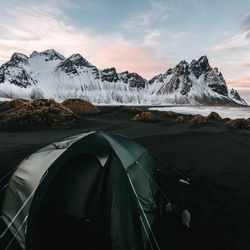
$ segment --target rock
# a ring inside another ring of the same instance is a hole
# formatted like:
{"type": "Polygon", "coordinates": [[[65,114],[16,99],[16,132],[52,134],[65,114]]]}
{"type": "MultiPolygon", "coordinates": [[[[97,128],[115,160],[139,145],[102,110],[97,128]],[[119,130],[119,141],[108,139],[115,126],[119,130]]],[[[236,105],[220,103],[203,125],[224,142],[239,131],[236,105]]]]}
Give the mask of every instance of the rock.
{"type": "Polygon", "coordinates": [[[62,101],[62,106],[63,105],[70,110],[76,114],[80,115],[87,114],[95,114],[100,113],[100,110],[95,106],[89,102],[79,99],[68,99],[63,102],[62,101]]]}
{"type": "Polygon", "coordinates": [[[50,128],[69,128],[75,125],[78,117],[70,110],[61,104],[56,102],[53,100],[40,99],[36,99],[36,100],[24,102],[20,105],[1,113],[0,126],[2,128],[10,128],[27,129],[50,128]]]}
{"type": "Polygon", "coordinates": [[[232,128],[248,129],[250,129],[250,120],[248,119],[240,118],[242,119],[234,119],[227,122],[226,125],[227,127],[232,128]]]}
{"type": "Polygon", "coordinates": [[[180,115],[172,111],[167,111],[165,112],[166,116],[171,117],[177,117],[180,115]]]}
{"type": "Polygon", "coordinates": [[[211,70],[211,68],[209,64],[208,59],[206,56],[201,56],[203,57],[200,57],[198,61],[194,60],[190,63],[190,69],[192,73],[193,71],[193,73],[197,79],[205,72],[206,73],[211,70]]]}
{"type": "Polygon", "coordinates": [[[130,85],[129,86],[129,87],[134,88],[141,89],[145,88],[145,87],[147,80],[143,78],[139,75],[136,73],[131,73],[127,71],[120,73],[120,77],[123,82],[130,85]]]}
{"type": "Polygon", "coordinates": [[[177,123],[184,123],[185,121],[183,116],[178,116],[175,121],[177,123]]]}
{"type": "Polygon", "coordinates": [[[150,112],[143,112],[139,114],[138,114],[130,120],[137,121],[141,121],[152,122],[156,122],[157,120],[156,116],[154,116],[156,115],[150,112]]]}
{"type": "Polygon", "coordinates": [[[118,79],[118,75],[115,68],[113,67],[111,68],[109,68],[102,70],[102,74],[101,79],[103,81],[113,82],[117,82],[119,78],[118,79]]]}
{"type": "Polygon", "coordinates": [[[231,89],[230,94],[233,99],[240,101],[242,101],[242,99],[237,91],[233,89],[231,89]]]}
{"type": "Polygon", "coordinates": [[[193,116],[193,117],[190,121],[190,123],[194,123],[203,124],[207,122],[207,118],[201,115],[197,115],[193,116]]]}
{"type": "Polygon", "coordinates": [[[78,69],[89,68],[95,68],[95,67],[79,54],[74,54],[69,57],[61,62],[57,67],[57,70],[61,70],[68,74],[77,75],[79,74],[78,69]]]}
{"type": "Polygon", "coordinates": [[[226,83],[224,78],[222,74],[216,70],[210,70],[205,76],[206,81],[208,82],[208,86],[215,92],[222,95],[227,96],[228,94],[227,84],[226,83]]]}
{"type": "MultiPolygon", "coordinates": [[[[7,81],[12,84],[13,84],[22,88],[25,88],[32,85],[35,85],[37,82],[33,77],[29,71],[25,67],[28,63],[28,58],[27,56],[20,53],[14,53],[9,61],[5,63],[0,66],[0,83],[3,83],[7,81]]],[[[5,97],[12,98],[12,94],[10,93],[6,95],[2,95],[5,97]]]]}
{"type": "Polygon", "coordinates": [[[219,121],[223,120],[222,119],[220,115],[216,112],[211,112],[207,117],[208,120],[219,121]]]}

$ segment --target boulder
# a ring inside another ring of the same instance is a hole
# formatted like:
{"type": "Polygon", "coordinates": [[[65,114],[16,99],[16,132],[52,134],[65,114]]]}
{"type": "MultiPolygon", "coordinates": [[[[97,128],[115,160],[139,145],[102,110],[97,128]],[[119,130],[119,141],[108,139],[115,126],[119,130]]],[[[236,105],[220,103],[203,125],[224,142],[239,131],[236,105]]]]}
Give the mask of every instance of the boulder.
{"type": "Polygon", "coordinates": [[[207,122],[207,118],[201,115],[197,115],[193,116],[194,117],[190,120],[190,124],[191,123],[203,124],[207,122]]]}
{"type": "Polygon", "coordinates": [[[175,121],[177,123],[184,123],[185,121],[184,117],[182,116],[178,116],[175,121]]]}
{"type": "Polygon", "coordinates": [[[223,120],[222,119],[220,115],[216,112],[211,112],[207,117],[208,120],[219,121],[223,120]]]}
{"type": "Polygon", "coordinates": [[[152,122],[156,122],[157,120],[156,116],[154,116],[156,115],[150,112],[143,112],[139,114],[138,114],[131,119],[131,120],[136,121],[141,121],[152,122]]]}
{"type": "Polygon", "coordinates": [[[232,128],[248,129],[250,129],[250,120],[248,119],[240,118],[242,119],[234,119],[227,122],[226,125],[227,127],[232,128]]]}
{"type": "Polygon", "coordinates": [[[79,99],[69,99],[62,102],[62,106],[63,105],[70,110],[76,114],[80,115],[89,114],[95,114],[100,113],[100,110],[95,106],[89,102],[79,99]]]}

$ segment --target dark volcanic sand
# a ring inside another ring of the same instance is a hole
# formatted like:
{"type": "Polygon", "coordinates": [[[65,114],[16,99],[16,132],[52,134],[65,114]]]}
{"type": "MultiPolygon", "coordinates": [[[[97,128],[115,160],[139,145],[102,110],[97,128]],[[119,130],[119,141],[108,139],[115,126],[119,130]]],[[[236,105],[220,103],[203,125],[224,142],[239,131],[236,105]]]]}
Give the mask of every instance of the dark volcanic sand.
{"type": "Polygon", "coordinates": [[[172,118],[166,118],[162,113],[156,113],[161,122],[155,123],[129,122],[129,118],[133,117],[132,113],[120,112],[116,109],[108,109],[100,115],[86,116],[81,129],[36,131],[30,132],[0,132],[0,176],[2,176],[29,154],[49,143],[67,136],[93,130],[99,130],[115,132],[132,138],[143,145],[159,158],[166,162],[168,166],[191,178],[191,186],[186,188],[178,184],[176,180],[178,176],[166,166],[160,166],[167,175],[159,180],[166,196],[180,207],[189,209],[192,214],[191,228],[188,229],[181,225],[179,217],[171,213],[160,216],[156,221],[154,227],[161,249],[182,250],[213,250],[217,249],[234,250],[250,250],[250,131],[229,129],[221,122],[210,122],[204,125],[192,126],[188,123],[174,125],[172,118]]]}

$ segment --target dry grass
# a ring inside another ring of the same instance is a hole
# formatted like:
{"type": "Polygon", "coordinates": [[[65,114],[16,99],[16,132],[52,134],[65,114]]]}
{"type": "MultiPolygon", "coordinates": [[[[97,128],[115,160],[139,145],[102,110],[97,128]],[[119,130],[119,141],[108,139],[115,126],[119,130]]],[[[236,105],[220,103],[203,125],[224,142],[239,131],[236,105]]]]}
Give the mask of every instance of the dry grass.
{"type": "Polygon", "coordinates": [[[11,107],[0,113],[0,126],[4,128],[18,128],[23,129],[30,128],[34,129],[39,128],[68,128],[74,125],[75,121],[77,120],[77,116],[70,110],[61,104],[56,102],[53,100],[39,99],[29,101],[25,100],[14,100],[9,102],[4,105],[11,107]]]}
{"type": "Polygon", "coordinates": [[[139,114],[138,114],[131,119],[131,120],[136,121],[154,122],[157,122],[158,121],[155,115],[156,114],[154,114],[150,112],[143,112],[139,114]]]}
{"type": "Polygon", "coordinates": [[[208,120],[219,121],[223,120],[222,119],[220,115],[216,112],[211,112],[207,117],[208,120]]]}
{"type": "Polygon", "coordinates": [[[24,104],[29,102],[29,100],[21,99],[13,99],[15,100],[8,101],[4,101],[0,102],[0,112],[4,112],[10,110],[14,108],[16,108],[20,106],[24,105],[24,104]]]}
{"type": "Polygon", "coordinates": [[[237,119],[231,120],[226,123],[227,127],[232,128],[250,129],[250,120],[248,119],[240,118],[242,119],[237,119]]]}
{"type": "Polygon", "coordinates": [[[67,99],[69,100],[65,100],[62,104],[63,105],[70,110],[76,114],[80,115],[89,114],[95,114],[100,113],[100,111],[97,107],[90,103],[86,101],[79,99],[67,99]]]}
{"type": "Polygon", "coordinates": [[[193,116],[193,117],[190,121],[190,123],[203,124],[207,122],[207,118],[201,115],[197,115],[193,116]]]}
{"type": "Polygon", "coordinates": [[[184,123],[185,121],[184,117],[182,116],[178,116],[175,121],[176,123],[181,124],[179,123],[184,123]]]}

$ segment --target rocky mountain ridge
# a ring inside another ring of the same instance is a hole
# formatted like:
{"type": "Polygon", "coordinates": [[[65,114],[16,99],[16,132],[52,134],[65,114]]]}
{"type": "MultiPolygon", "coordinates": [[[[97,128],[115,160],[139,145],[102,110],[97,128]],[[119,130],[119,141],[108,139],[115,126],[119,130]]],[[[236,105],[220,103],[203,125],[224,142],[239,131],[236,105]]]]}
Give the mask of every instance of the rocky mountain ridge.
{"type": "Polygon", "coordinates": [[[157,75],[150,80],[145,79],[135,72],[131,73],[127,71],[118,73],[114,67],[101,70],[92,64],[79,54],[74,54],[66,58],[55,50],[51,49],[40,52],[34,51],[29,57],[20,53],[14,53],[9,61],[3,64],[0,68],[0,97],[15,98],[53,98],[59,100],[64,100],[70,98],[80,98],[98,104],[116,104],[169,105],[195,104],[246,105],[246,103],[240,96],[237,91],[233,89],[229,91],[223,75],[219,71],[217,67],[213,69],[210,65],[207,57],[203,56],[198,60],[194,60],[190,63],[182,61],[175,67],[168,70],[165,73],[157,75]]]}

